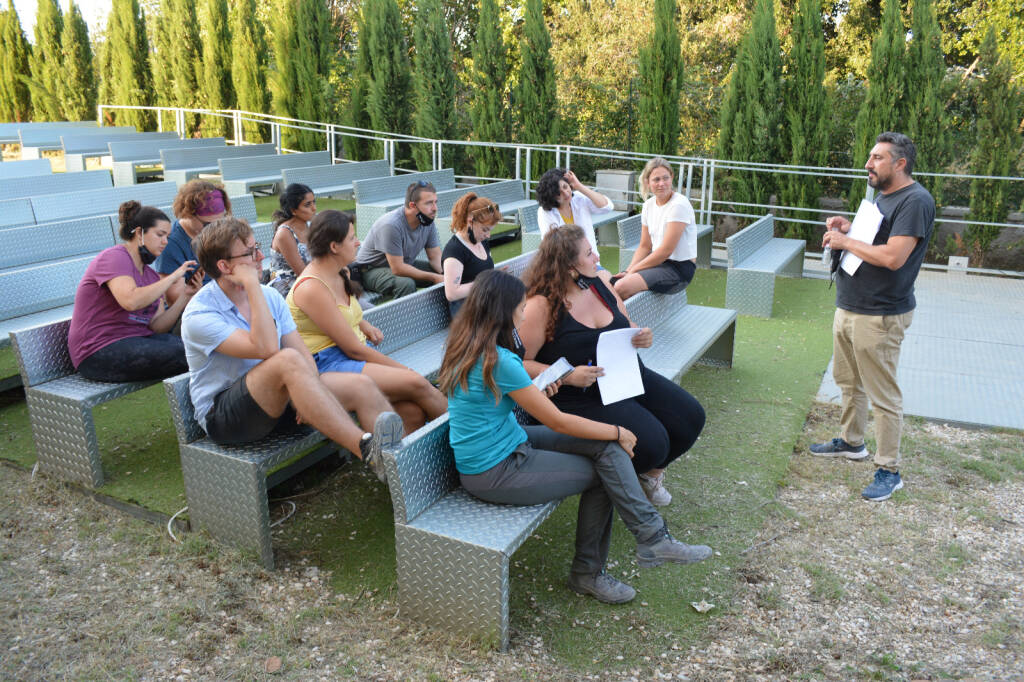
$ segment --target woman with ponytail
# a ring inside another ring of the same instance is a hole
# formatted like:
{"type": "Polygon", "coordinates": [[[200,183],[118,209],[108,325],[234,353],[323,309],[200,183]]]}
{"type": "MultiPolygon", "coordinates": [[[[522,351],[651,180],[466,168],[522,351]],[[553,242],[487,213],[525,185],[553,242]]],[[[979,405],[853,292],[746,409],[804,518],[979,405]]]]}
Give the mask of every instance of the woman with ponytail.
{"type": "Polygon", "coordinates": [[[401,417],[407,434],[447,411],[447,402],[442,394],[422,376],[368,345],[381,343],[383,336],[381,331],[365,320],[358,299],[362,289],[349,278],[348,265],[355,260],[359,244],[349,215],[335,210],[319,212],[313,219],[308,234],[308,243],[311,261],[296,280],[286,299],[300,336],[313,356],[319,372],[348,372],[365,374],[373,380],[401,417]]]}
{"type": "Polygon", "coordinates": [[[442,259],[445,292],[453,318],[468,295],[474,280],[479,274],[494,267],[487,241],[494,226],[500,220],[500,212],[494,201],[471,192],[458,199],[452,211],[452,236],[443,250],[442,259]]]}
{"type": "Polygon", "coordinates": [[[169,218],[159,209],[128,200],[119,207],[120,236],[124,243],[105,249],[90,263],[77,289],[68,340],[69,353],[74,366],[86,378],[99,381],[120,382],[156,380],[188,371],[181,338],[170,333],[187,303],[202,285],[203,273],[194,260],[186,260],[164,279],[150,266],[165,249],[171,229],[169,218]],[[164,305],[164,294],[181,281],[183,293],[168,307],[164,305]]]}
{"type": "Polygon", "coordinates": [[[311,259],[308,249],[308,225],[316,213],[316,199],[312,190],[306,185],[299,183],[292,183],[285,188],[279,199],[280,208],[273,213],[272,217],[275,227],[275,232],[271,246],[271,270],[275,277],[269,282],[282,296],[286,296],[297,277],[304,269],[311,259]]]}

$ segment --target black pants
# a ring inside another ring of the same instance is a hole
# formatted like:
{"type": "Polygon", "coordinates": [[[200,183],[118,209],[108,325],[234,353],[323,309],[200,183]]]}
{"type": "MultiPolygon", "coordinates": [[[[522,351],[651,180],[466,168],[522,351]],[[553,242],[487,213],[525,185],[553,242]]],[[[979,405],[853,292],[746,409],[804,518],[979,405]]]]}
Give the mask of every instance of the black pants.
{"type": "Polygon", "coordinates": [[[80,374],[89,380],[110,382],[127,382],[157,380],[173,376],[188,371],[183,342],[180,337],[168,333],[139,337],[129,337],[107,345],[84,359],[77,368],[80,374]]]}
{"type": "Polygon", "coordinates": [[[694,397],[678,385],[646,367],[640,366],[645,390],[643,395],[604,406],[597,402],[584,405],[558,405],[564,411],[597,421],[621,426],[633,432],[637,438],[632,464],[637,473],[645,473],[652,469],[662,469],[692,447],[705,425],[705,410],[694,397]]]}

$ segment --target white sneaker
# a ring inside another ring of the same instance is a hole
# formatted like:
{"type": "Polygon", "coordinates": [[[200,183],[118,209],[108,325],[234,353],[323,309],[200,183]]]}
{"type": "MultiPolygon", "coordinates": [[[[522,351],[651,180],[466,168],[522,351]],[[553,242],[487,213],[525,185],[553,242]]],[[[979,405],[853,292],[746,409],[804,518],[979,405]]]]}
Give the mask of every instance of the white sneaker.
{"type": "Polygon", "coordinates": [[[665,488],[663,484],[664,476],[664,470],[658,476],[652,477],[642,473],[638,476],[641,486],[650,502],[655,506],[666,506],[670,504],[672,500],[672,496],[665,488]]]}

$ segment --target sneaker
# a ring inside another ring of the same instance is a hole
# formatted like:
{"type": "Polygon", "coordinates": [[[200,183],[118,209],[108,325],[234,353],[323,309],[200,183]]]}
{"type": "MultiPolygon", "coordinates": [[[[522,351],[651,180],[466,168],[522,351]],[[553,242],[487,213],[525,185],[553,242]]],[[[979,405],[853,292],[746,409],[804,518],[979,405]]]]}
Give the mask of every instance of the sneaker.
{"type": "Polygon", "coordinates": [[[404,428],[402,420],[395,412],[381,412],[378,417],[374,426],[373,434],[365,433],[360,442],[360,452],[363,462],[370,467],[380,481],[387,483],[386,471],[381,453],[383,449],[391,449],[401,441],[404,428]]]}
{"type": "Polygon", "coordinates": [[[880,468],[875,471],[874,481],[869,485],[865,489],[862,493],[863,498],[870,501],[883,501],[889,499],[894,492],[903,488],[903,484],[899,473],[880,468]]]}
{"type": "Polygon", "coordinates": [[[670,504],[672,500],[672,496],[665,488],[663,484],[665,474],[664,471],[657,476],[652,477],[642,473],[638,476],[642,489],[653,506],[666,506],[670,504]]]}
{"type": "Polygon", "coordinates": [[[869,457],[870,453],[864,444],[857,446],[852,445],[848,443],[843,439],[838,437],[823,443],[818,443],[810,445],[810,451],[812,455],[823,457],[838,457],[843,456],[850,460],[859,461],[869,457]]]}
{"type": "Polygon", "coordinates": [[[638,544],[637,551],[638,564],[643,567],[649,567],[658,566],[666,562],[685,564],[695,563],[711,557],[712,551],[710,547],[703,545],[688,545],[673,538],[669,532],[666,526],[653,538],[645,543],[638,544]]]}
{"type": "Polygon", "coordinates": [[[599,574],[593,575],[570,574],[568,585],[574,592],[583,595],[589,595],[604,603],[615,604],[625,603],[634,599],[636,595],[635,589],[613,577],[602,570],[599,574]]]}

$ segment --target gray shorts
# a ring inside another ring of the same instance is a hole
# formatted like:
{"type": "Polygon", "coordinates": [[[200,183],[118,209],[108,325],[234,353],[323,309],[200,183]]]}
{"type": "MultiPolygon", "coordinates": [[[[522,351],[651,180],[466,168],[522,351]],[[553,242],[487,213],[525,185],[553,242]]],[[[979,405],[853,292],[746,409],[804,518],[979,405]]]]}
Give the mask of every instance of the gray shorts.
{"type": "Polygon", "coordinates": [[[246,384],[247,373],[214,397],[212,406],[206,418],[206,431],[212,440],[221,445],[229,445],[247,443],[261,439],[270,434],[278,425],[295,424],[295,412],[289,403],[282,415],[275,417],[267,414],[251,395],[246,384]]]}
{"type": "Polygon", "coordinates": [[[642,270],[637,273],[643,278],[649,290],[658,293],[676,293],[684,289],[692,281],[697,267],[693,261],[680,261],[666,260],[659,265],[642,270]]]}

